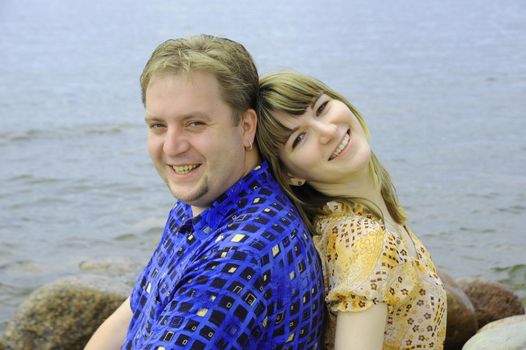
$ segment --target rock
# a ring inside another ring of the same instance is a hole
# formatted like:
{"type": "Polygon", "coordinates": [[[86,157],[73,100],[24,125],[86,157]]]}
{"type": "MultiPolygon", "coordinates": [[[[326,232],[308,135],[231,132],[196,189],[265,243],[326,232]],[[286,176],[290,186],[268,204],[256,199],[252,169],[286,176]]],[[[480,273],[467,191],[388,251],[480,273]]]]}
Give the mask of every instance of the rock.
{"type": "Polygon", "coordinates": [[[518,316],[513,316],[489,323],[478,331],[476,335],[471,338],[464,346],[462,350],[521,350],[526,349],[526,315],[520,315],[518,316]]]}
{"type": "Polygon", "coordinates": [[[0,338],[0,350],[11,350],[6,344],[4,339],[2,338],[0,338]]]}
{"type": "Polygon", "coordinates": [[[79,264],[79,269],[82,271],[87,271],[96,273],[99,272],[105,273],[109,275],[119,275],[125,273],[132,273],[137,274],[139,268],[141,268],[141,264],[136,262],[131,259],[124,257],[112,257],[110,258],[104,258],[96,260],[88,260],[84,261],[79,264]]]}
{"type": "Polygon", "coordinates": [[[60,279],[37,289],[18,307],[12,319],[8,323],[3,341],[5,349],[30,350],[65,350],[82,349],[93,333],[97,328],[129,295],[131,288],[124,284],[108,277],[91,275],[79,275],[60,279]]]}
{"type": "Polygon", "coordinates": [[[499,283],[479,278],[462,278],[456,281],[459,286],[467,295],[473,304],[477,318],[479,327],[483,326],[490,322],[511,316],[524,314],[524,307],[516,294],[505,286],[499,283]]]}
{"type": "Polygon", "coordinates": [[[467,295],[462,290],[449,275],[442,271],[439,272],[440,277],[444,284],[447,295],[447,329],[444,347],[447,350],[460,350],[467,340],[471,338],[478,330],[478,325],[474,307],[467,295]]]}

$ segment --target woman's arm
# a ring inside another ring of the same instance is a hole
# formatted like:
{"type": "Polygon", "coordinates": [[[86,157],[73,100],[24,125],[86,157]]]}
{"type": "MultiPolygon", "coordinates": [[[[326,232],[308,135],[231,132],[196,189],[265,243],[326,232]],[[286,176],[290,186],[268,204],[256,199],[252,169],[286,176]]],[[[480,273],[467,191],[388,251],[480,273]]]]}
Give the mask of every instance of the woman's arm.
{"type": "Polygon", "coordinates": [[[335,350],[381,350],[383,347],[384,336],[387,314],[387,305],[383,303],[376,304],[363,311],[353,312],[338,312],[337,316],[335,340],[335,350]]]}
{"type": "Polygon", "coordinates": [[[130,304],[130,298],[127,298],[111,316],[109,316],[95,332],[83,350],[96,350],[100,349],[109,350],[116,350],[120,349],[125,339],[127,331],[132,315],[130,304]]]}

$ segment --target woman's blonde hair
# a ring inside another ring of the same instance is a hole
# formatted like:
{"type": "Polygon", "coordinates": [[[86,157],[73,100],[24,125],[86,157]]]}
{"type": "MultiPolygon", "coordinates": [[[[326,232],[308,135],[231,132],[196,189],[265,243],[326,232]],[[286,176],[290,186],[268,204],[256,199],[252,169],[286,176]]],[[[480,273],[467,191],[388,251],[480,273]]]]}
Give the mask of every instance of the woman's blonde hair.
{"type": "MultiPolygon", "coordinates": [[[[263,157],[267,159],[277,180],[288,196],[292,199],[310,230],[314,233],[313,220],[316,215],[323,214],[323,205],[329,201],[336,200],[352,205],[360,204],[383,220],[383,216],[377,207],[371,203],[361,198],[349,197],[332,197],[321,193],[308,184],[301,186],[291,186],[288,182],[288,178],[286,168],[279,157],[280,151],[292,131],[275,117],[275,112],[283,112],[295,116],[302,115],[317,97],[324,94],[345,104],[357,118],[368,139],[370,135],[365,121],[359,112],[347,99],[336,92],[317,79],[295,72],[279,72],[262,77],[259,85],[257,142],[263,157]]],[[[406,220],[405,210],[399,205],[395,188],[388,173],[373,152],[369,164],[370,172],[375,183],[379,188],[390,215],[399,224],[404,224],[406,220]]]]}

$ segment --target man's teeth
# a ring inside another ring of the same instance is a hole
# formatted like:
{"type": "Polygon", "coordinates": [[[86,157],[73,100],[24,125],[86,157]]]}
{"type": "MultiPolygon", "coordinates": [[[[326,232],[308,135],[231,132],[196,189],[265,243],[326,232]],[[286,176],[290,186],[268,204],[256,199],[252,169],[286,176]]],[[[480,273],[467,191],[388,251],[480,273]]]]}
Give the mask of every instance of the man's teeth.
{"type": "Polygon", "coordinates": [[[331,159],[333,159],[339,155],[345,148],[348,144],[350,140],[350,136],[346,133],[341,143],[337,148],[333,154],[331,155],[331,159]]]}
{"type": "Polygon", "coordinates": [[[175,166],[172,166],[172,167],[176,173],[177,174],[185,174],[198,167],[198,165],[196,164],[194,165],[175,166]]]}

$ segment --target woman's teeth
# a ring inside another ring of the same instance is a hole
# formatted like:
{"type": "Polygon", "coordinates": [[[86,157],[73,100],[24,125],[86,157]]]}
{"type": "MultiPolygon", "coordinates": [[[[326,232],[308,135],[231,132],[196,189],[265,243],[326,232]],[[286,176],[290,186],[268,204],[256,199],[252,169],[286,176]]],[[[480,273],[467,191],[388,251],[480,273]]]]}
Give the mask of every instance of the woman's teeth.
{"type": "Polygon", "coordinates": [[[345,148],[348,144],[350,140],[350,137],[348,133],[346,133],[341,143],[330,157],[331,160],[337,157],[345,148]]]}

